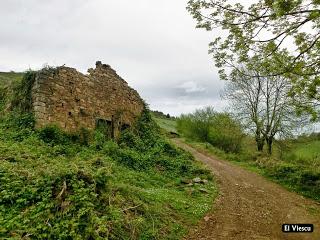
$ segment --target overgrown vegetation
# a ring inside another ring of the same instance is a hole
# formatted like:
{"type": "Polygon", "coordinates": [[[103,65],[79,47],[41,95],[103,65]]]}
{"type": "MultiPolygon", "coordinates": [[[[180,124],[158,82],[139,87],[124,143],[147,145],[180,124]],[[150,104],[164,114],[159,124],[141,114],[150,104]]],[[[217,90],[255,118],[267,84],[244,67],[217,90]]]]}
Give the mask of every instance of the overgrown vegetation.
{"type": "Polygon", "coordinates": [[[14,112],[0,116],[0,238],[11,239],[178,239],[186,233],[189,226],[196,223],[211,207],[216,191],[210,172],[197,163],[190,154],[174,147],[161,135],[156,124],[151,118],[149,111],[145,110],[135,127],[122,133],[118,142],[113,141],[100,132],[81,131],[77,134],[66,134],[54,126],[49,126],[39,131],[33,130],[34,120],[32,114],[20,114],[14,112]],[[194,184],[190,186],[184,184],[196,177],[209,180],[208,184],[194,184]]]}
{"type": "Polygon", "coordinates": [[[12,86],[13,92],[14,93],[7,96],[9,104],[10,104],[10,110],[13,110],[25,113],[30,112],[31,112],[32,108],[32,88],[35,81],[36,76],[36,72],[30,70],[25,73],[21,81],[19,82],[14,82],[16,83],[12,86]]]}
{"type": "Polygon", "coordinates": [[[0,75],[0,111],[3,111],[6,105],[7,99],[8,96],[12,96],[13,85],[21,83],[22,79],[24,75],[23,73],[8,72],[4,73],[1,72],[0,75]]]}
{"type": "MultiPolygon", "coordinates": [[[[295,191],[303,195],[314,199],[320,202],[320,141],[319,134],[312,134],[309,136],[301,136],[296,139],[288,139],[280,141],[276,141],[272,157],[266,152],[261,152],[257,151],[254,137],[247,135],[242,140],[241,148],[238,152],[227,151],[222,147],[214,142],[210,141],[210,134],[206,135],[204,129],[211,129],[204,124],[201,125],[201,121],[197,122],[189,118],[195,114],[187,116],[183,116],[177,120],[178,130],[185,137],[187,142],[201,151],[218,156],[219,158],[231,161],[241,165],[251,170],[256,171],[265,176],[277,182],[291,190],[295,191]],[[201,138],[208,135],[208,138],[201,138]]],[[[217,124],[215,129],[223,135],[232,135],[234,131],[226,131],[228,124],[224,124],[225,120],[221,120],[216,123],[217,124]]],[[[207,115],[214,115],[214,112],[207,111],[207,115]]],[[[221,139],[222,144],[228,141],[221,139]]]]}
{"type": "Polygon", "coordinates": [[[183,115],[177,119],[177,128],[180,133],[184,136],[190,139],[202,142],[207,142],[227,152],[237,153],[241,150],[242,142],[244,135],[238,122],[232,118],[229,114],[225,113],[219,113],[215,111],[210,107],[205,108],[197,110],[191,114],[183,115]]]}

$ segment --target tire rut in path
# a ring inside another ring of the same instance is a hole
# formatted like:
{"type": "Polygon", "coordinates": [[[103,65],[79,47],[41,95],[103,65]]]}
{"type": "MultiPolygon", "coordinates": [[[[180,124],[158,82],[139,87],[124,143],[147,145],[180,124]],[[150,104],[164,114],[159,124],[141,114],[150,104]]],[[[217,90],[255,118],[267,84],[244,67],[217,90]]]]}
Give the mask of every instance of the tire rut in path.
{"type": "Polygon", "coordinates": [[[313,209],[319,213],[320,209],[319,203],[305,198],[295,193],[288,191],[282,187],[254,173],[241,168],[225,161],[219,160],[213,157],[200,152],[186,144],[179,139],[171,139],[175,144],[193,154],[196,159],[206,164],[213,172],[219,185],[220,195],[214,204],[213,211],[206,216],[206,218],[201,221],[196,228],[191,230],[185,239],[196,240],[208,239],[213,240],[262,240],[295,239],[299,240],[310,239],[320,240],[320,219],[319,215],[309,213],[307,209],[313,209]],[[314,224],[314,233],[305,233],[301,234],[293,233],[283,233],[281,228],[283,223],[310,223],[314,224]]]}

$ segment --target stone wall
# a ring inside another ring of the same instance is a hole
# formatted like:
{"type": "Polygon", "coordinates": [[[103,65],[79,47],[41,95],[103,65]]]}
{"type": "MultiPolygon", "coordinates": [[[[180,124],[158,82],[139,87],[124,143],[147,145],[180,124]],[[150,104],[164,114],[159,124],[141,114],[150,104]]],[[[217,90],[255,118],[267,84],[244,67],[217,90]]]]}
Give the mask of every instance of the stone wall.
{"type": "Polygon", "coordinates": [[[85,75],[77,71],[76,69],[63,66],[52,69],[48,68],[42,70],[38,73],[32,90],[33,106],[36,122],[36,128],[40,128],[53,123],[68,132],[75,132],[81,128],[93,129],[100,125],[107,125],[111,130],[112,137],[116,136],[121,129],[132,125],[135,120],[141,113],[144,107],[143,101],[135,90],[129,87],[127,83],[108,65],[97,62],[95,69],[88,69],[89,74],[85,75]]]}

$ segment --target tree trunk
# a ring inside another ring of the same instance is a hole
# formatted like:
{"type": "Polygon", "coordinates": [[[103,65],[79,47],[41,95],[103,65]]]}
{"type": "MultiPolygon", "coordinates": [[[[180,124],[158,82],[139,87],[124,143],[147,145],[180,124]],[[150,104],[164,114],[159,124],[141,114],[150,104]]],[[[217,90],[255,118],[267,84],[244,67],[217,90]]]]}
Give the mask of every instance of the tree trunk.
{"type": "Polygon", "coordinates": [[[267,144],[268,148],[268,154],[271,155],[272,153],[272,149],[273,137],[270,137],[266,139],[267,144]]]}
{"type": "Polygon", "coordinates": [[[257,145],[257,149],[259,152],[263,152],[264,145],[264,141],[260,139],[261,140],[256,141],[257,145]]]}
{"type": "Polygon", "coordinates": [[[264,144],[265,141],[264,138],[263,138],[258,134],[256,134],[256,138],[255,138],[257,146],[257,150],[260,152],[263,152],[264,144]]]}

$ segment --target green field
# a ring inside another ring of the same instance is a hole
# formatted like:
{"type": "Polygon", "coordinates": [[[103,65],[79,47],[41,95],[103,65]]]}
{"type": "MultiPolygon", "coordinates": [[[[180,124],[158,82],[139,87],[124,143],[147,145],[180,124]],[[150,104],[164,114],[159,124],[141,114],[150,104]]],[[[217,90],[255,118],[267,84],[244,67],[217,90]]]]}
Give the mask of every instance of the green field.
{"type": "Polygon", "coordinates": [[[314,141],[310,141],[298,143],[292,143],[294,144],[290,147],[291,151],[284,156],[289,160],[305,162],[311,164],[320,164],[320,140],[312,140],[314,141]]]}
{"type": "Polygon", "coordinates": [[[176,126],[176,121],[172,119],[168,119],[164,118],[154,117],[154,119],[160,127],[168,132],[177,133],[176,126]]]}
{"type": "Polygon", "coordinates": [[[10,84],[12,82],[16,81],[20,81],[22,79],[23,75],[23,73],[7,72],[0,72],[0,86],[2,86],[10,84]]]}

